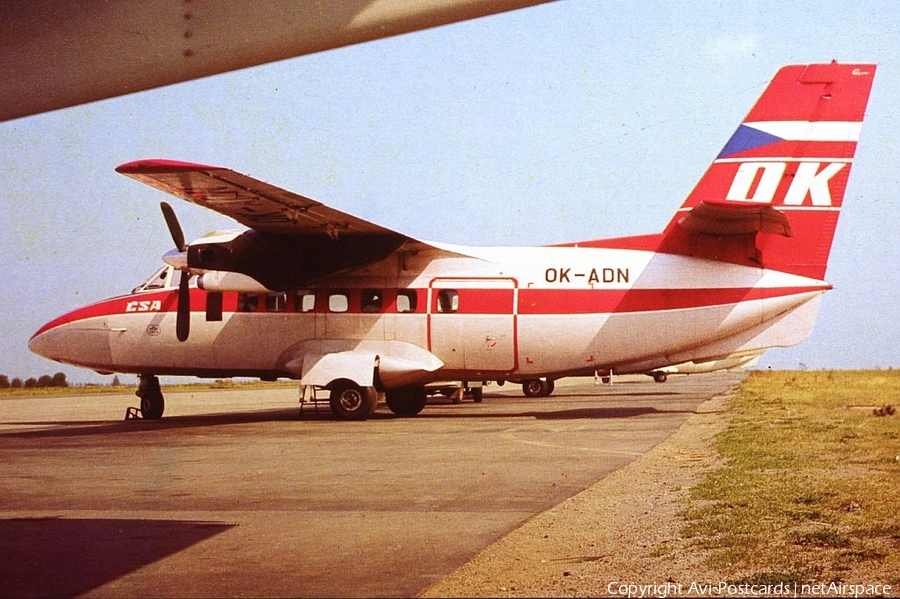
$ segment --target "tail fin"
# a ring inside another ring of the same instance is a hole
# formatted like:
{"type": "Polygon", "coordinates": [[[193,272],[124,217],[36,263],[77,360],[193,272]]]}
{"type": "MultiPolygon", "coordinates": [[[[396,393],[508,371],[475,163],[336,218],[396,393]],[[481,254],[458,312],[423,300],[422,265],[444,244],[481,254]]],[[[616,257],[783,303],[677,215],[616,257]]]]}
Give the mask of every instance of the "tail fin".
{"type": "Polygon", "coordinates": [[[829,254],[876,67],[870,64],[840,64],[835,63],[785,66],[777,74],[666,228],[660,251],[754,265],[823,280],[829,254]]]}

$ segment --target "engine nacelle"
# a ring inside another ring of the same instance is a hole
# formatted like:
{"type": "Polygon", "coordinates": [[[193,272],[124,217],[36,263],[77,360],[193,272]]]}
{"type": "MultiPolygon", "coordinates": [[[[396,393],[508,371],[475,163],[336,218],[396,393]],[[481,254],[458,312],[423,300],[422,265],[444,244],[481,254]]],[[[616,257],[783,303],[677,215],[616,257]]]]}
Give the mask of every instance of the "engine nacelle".
{"type": "Polygon", "coordinates": [[[264,293],[272,291],[251,277],[242,273],[225,271],[208,271],[198,276],[197,283],[198,287],[209,292],[223,292],[264,293]]]}

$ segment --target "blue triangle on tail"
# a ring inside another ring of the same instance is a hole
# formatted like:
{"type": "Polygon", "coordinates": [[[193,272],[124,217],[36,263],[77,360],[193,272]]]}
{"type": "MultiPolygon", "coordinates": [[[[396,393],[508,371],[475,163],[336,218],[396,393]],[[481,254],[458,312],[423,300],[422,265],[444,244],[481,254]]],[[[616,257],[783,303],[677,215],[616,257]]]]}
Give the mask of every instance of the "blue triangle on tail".
{"type": "Polygon", "coordinates": [[[763,146],[782,141],[784,140],[776,136],[742,124],[738,128],[720,153],[717,158],[723,158],[741,152],[754,149],[763,146]]]}

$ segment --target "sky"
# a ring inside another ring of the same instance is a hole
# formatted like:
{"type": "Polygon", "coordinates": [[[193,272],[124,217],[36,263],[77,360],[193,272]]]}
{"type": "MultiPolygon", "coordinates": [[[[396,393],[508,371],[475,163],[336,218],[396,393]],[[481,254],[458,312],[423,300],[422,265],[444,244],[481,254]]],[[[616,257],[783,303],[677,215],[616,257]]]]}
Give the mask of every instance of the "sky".
{"type": "Polygon", "coordinates": [[[826,276],[835,287],[824,296],[813,334],[799,346],[767,351],[760,368],[900,368],[899,256],[900,122],[895,100],[900,96],[900,2],[606,2],[567,0],[553,3],[306,56],[121,97],[0,123],[0,203],[6,224],[0,240],[0,263],[4,271],[0,374],[24,378],[63,371],[71,382],[109,382],[110,377],[52,362],[28,352],[27,340],[45,322],[76,307],[129,291],[155,272],[172,243],[157,204],[164,199],[173,203],[189,240],[213,229],[240,228],[225,217],[168,196],[114,172],[116,165],[137,159],[166,158],[228,167],[416,238],[472,245],[536,245],[660,232],[781,65],[812,62],[875,62],[878,68],[826,276]]]}

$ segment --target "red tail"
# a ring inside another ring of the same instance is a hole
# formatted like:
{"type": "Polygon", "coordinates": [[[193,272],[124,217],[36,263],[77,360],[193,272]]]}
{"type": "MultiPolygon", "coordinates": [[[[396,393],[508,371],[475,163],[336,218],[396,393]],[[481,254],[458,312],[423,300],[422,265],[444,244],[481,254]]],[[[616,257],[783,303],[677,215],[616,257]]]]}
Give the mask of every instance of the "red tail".
{"type": "Polygon", "coordinates": [[[870,64],[833,64],[789,65],[780,70],[665,230],[659,251],[759,266],[817,279],[823,278],[876,67],[870,64]]]}

